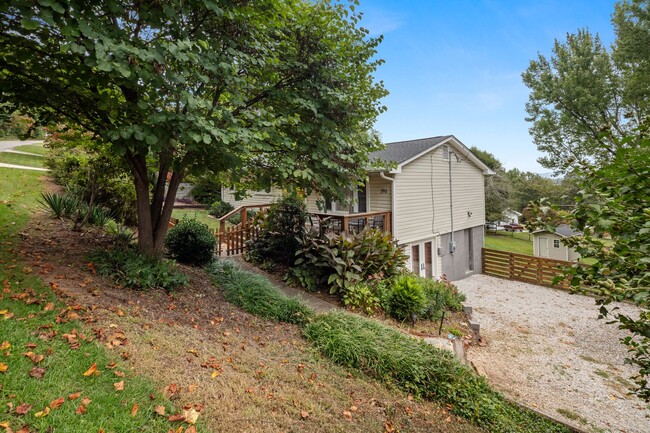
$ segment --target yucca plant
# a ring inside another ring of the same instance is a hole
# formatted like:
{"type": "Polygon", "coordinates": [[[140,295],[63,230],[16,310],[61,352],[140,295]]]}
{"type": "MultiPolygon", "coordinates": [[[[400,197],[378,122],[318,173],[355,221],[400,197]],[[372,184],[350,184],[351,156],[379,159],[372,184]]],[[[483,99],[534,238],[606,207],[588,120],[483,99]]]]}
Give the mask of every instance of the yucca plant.
{"type": "Polygon", "coordinates": [[[60,218],[67,217],[73,214],[80,206],[80,202],[76,198],[66,194],[48,193],[41,193],[41,197],[37,200],[41,206],[48,211],[55,217],[60,218]]]}

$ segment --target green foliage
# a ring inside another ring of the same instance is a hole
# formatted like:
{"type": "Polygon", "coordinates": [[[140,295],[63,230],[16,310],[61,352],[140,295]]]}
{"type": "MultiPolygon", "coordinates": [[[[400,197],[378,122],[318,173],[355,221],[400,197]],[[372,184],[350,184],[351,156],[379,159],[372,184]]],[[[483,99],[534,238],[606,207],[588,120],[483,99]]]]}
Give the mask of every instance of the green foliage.
{"type": "Polygon", "coordinates": [[[583,236],[567,238],[566,244],[574,248],[584,258],[595,259],[589,266],[577,265],[566,271],[576,289],[597,296],[601,317],[612,317],[621,329],[628,331],[630,335],[621,340],[629,349],[629,362],[638,367],[638,374],[634,379],[637,387],[634,393],[650,402],[650,197],[648,193],[650,189],[650,142],[647,129],[641,129],[637,135],[620,141],[614,156],[608,163],[595,167],[585,160],[578,168],[583,178],[573,215],[583,236]],[[609,304],[615,301],[631,301],[641,309],[638,319],[620,312],[609,304]]]}
{"type": "Polygon", "coordinates": [[[216,243],[216,238],[207,225],[191,219],[183,219],[168,232],[165,241],[165,245],[171,257],[182,263],[198,266],[206,265],[214,260],[214,250],[216,243]]]}
{"type": "Polygon", "coordinates": [[[18,112],[14,112],[7,115],[5,120],[0,117],[0,138],[16,138],[25,139],[30,138],[41,139],[44,135],[44,131],[42,127],[35,124],[35,120],[31,117],[18,112]]]}
{"type": "Polygon", "coordinates": [[[531,62],[529,67],[523,75],[523,81],[531,90],[526,110],[532,123],[530,131],[539,150],[547,155],[539,159],[541,165],[559,172],[571,171],[571,167],[576,159],[589,159],[598,164],[606,162],[616,147],[615,140],[631,133],[648,114],[648,104],[650,68],[648,64],[648,42],[650,38],[650,18],[648,2],[640,0],[623,0],[616,3],[612,20],[617,37],[609,51],[598,38],[585,29],[568,35],[566,41],[555,41],[551,58],[540,55],[538,59],[531,62]]]}
{"type": "Polygon", "coordinates": [[[130,225],[136,223],[136,198],[133,184],[128,175],[128,171],[117,157],[111,155],[106,145],[102,144],[100,140],[87,133],[83,133],[79,130],[60,127],[46,139],[46,145],[49,149],[45,162],[56,182],[76,192],[80,199],[88,202],[94,193],[94,202],[110,210],[111,215],[119,221],[130,225]]]}
{"type": "Polygon", "coordinates": [[[221,183],[217,178],[217,177],[211,174],[206,174],[198,177],[194,177],[190,180],[193,186],[190,193],[192,197],[196,202],[207,205],[212,205],[216,202],[221,201],[221,183]]]}
{"type": "Polygon", "coordinates": [[[257,190],[275,184],[303,187],[308,194],[317,187],[331,197],[344,198],[341,186],[362,178],[371,152],[380,148],[379,136],[371,129],[376,118],[384,109],[379,100],[387,94],[382,83],[373,77],[381,60],[376,58],[376,48],[381,39],[372,37],[360,25],[361,16],[352,3],[297,0],[261,0],[253,2],[169,1],[155,7],[123,0],[96,3],[67,0],[37,2],[14,0],[0,7],[2,62],[0,77],[3,99],[25,112],[31,108],[44,122],[63,119],[82,126],[108,144],[110,154],[121,157],[128,165],[137,193],[140,221],[138,239],[141,250],[159,253],[179,183],[187,176],[211,172],[257,190]]]}
{"type": "Polygon", "coordinates": [[[217,260],[210,269],[214,281],[223,291],[225,299],[252,314],[268,319],[283,322],[298,324],[305,324],[313,318],[315,312],[296,299],[290,298],[280,292],[265,278],[259,275],[241,270],[232,260],[217,260]]]}
{"type": "Polygon", "coordinates": [[[401,272],[404,268],[407,258],[403,250],[395,245],[391,235],[375,228],[350,235],[345,234],[339,235],[327,234],[323,237],[309,236],[304,239],[301,247],[296,253],[296,260],[289,274],[290,281],[298,283],[311,290],[326,288],[332,293],[342,292],[344,294],[349,288],[372,275],[379,275],[388,278],[401,272]]]}
{"type": "Polygon", "coordinates": [[[77,198],[67,194],[63,194],[43,192],[39,200],[38,200],[41,207],[50,212],[54,217],[58,218],[71,217],[77,210],[80,206],[80,202],[77,198]]]}
{"type": "Polygon", "coordinates": [[[365,281],[361,281],[349,287],[343,296],[342,300],[345,306],[354,311],[359,310],[371,316],[379,310],[381,309],[381,299],[374,287],[365,281]]]}
{"type": "Polygon", "coordinates": [[[261,218],[260,233],[257,241],[248,246],[247,258],[252,261],[259,262],[270,260],[286,265],[292,264],[295,259],[295,255],[306,233],[305,225],[308,216],[304,199],[296,194],[284,194],[277,202],[273,203],[266,214],[261,218]]]}
{"type": "Polygon", "coordinates": [[[145,290],[158,288],[169,291],[188,284],[188,278],[178,270],[172,261],[164,260],[140,254],[133,248],[116,249],[109,250],[98,250],[88,258],[95,266],[100,275],[112,278],[119,287],[141,290],[145,290]]]}
{"type": "Polygon", "coordinates": [[[465,299],[465,295],[458,291],[457,287],[445,279],[437,280],[423,278],[420,280],[427,302],[425,308],[422,314],[423,317],[429,320],[437,320],[441,318],[442,314],[445,310],[458,311],[462,310],[465,299]]]}
{"type": "Polygon", "coordinates": [[[234,210],[234,207],[230,203],[222,201],[219,199],[212,203],[208,212],[211,215],[217,218],[220,218],[234,210]]]}
{"type": "Polygon", "coordinates": [[[392,279],[390,290],[387,301],[387,310],[389,314],[397,319],[402,321],[409,320],[414,322],[419,317],[423,315],[427,305],[427,299],[421,279],[411,274],[404,274],[392,279]]]}
{"type": "Polygon", "coordinates": [[[346,367],[358,369],[372,377],[400,388],[416,396],[449,405],[450,411],[492,432],[537,432],[541,433],[568,432],[567,428],[556,424],[532,412],[520,408],[508,402],[498,393],[490,389],[486,381],[477,375],[468,367],[458,362],[452,353],[435,348],[418,339],[413,338],[369,319],[342,313],[329,313],[317,317],[305,327],[305,335],[320,351],[337,363],[346,367]]]}

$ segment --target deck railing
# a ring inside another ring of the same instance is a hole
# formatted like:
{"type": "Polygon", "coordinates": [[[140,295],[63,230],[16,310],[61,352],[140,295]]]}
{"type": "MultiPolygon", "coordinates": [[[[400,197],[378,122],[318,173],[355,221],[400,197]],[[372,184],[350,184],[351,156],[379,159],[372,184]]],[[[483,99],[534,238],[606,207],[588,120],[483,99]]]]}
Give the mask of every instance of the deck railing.
{"type": "Polygon", "coordinates": [[[343,233],[357,233],[366,228],[376,228],[387,232],[392,233],[392,216],[390,211],[376,211],[372,212],[355,213],[347,214],[319,213],[310,213],[310,221],[313,228],[321,231],[331,231],[338,234],[343,233]]]}

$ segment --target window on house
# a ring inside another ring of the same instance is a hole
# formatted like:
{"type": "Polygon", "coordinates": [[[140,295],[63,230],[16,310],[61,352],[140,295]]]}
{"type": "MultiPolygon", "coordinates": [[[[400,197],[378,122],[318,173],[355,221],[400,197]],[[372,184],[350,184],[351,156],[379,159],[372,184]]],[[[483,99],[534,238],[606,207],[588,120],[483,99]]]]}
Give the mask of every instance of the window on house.
{"type": "Polygon", "coordinates": [[[444,145],[442,146],[443,152],[443,159],[444,161],[448,161],[449,159],[449,147],[448,145],[444,145]]]}
{"type": "Polygon", "coordinates": [[[553,239],[553,244],[554,248],[560,248],[560,240],[556,239],[554,241],[553,239]]]}

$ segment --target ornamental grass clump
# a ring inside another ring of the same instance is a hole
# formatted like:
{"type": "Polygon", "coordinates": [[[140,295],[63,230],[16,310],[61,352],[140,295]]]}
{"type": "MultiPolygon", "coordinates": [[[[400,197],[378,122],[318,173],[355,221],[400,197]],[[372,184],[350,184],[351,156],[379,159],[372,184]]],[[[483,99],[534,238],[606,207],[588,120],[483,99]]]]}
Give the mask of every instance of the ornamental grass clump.
{"type": "Polygon", "coordinates": [[[297,324],[306,324],[314,315],[314,311],[296,299],[290,298],[282,293],[265,278],[259,275],[241,270],[237,264],[228,260],[219,260],[212,265],[210,270],[214,283],[222,289],[225,299],[250,313],[263,318],[283,322],[297,324]]]}
{"type": "Polygon", "coordinates": [[[498,393],[492,390],[484,379],[475,374],[470,368],[457,361],[452,353],[435,348],[421,340],[410,337],[370,319],[343,313],[329,313],[317,317],[304,328],[305,336],[324,354],[340,365],[357,369],[386,383],[393,384],[417,397],[449,405],[451,412],[493,432],[569,432],[570,430],[507,401],[498,393]]]}

